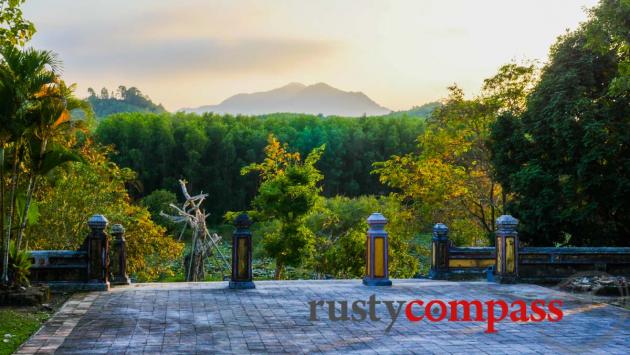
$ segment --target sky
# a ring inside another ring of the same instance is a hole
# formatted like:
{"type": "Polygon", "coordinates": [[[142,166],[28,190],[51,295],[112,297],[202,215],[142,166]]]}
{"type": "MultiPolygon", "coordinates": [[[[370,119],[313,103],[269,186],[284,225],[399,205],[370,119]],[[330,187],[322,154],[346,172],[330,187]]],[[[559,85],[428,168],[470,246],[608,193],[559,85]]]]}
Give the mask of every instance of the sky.
{"type": "Polygon", "coordinates": [[[170,110],[218,103],[235,93],[265,91],[293,82],[308,84],[323,82],[345,91],[361,91],[380,104],[393,110],[403,110],[445,97],[447,86],[457,83],[469,96],[478,93],[484,79],[493,75],[501,65],[512,61],[537,60],[544,64],[550,46],[568,29],[574,29],[588,17],[584,10],[596,4],[596,0],[436,0],[385,1],[347,0],[290,1],[286,0],[176,0],[28,0],[23,8],[25,17],[35,23],[38,32],[31,43],[35,48],[55,50],[63,62],[65,82],[78,83],[78,96],[87,96],[87,87],[116,89],[119,85],[134,86],[170,110]]]}

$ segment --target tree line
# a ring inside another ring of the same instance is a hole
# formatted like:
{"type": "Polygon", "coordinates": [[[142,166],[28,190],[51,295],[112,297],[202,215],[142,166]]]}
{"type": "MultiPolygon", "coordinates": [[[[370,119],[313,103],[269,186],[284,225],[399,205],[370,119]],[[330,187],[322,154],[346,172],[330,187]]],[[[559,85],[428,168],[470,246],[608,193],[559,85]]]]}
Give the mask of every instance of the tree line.
{"type": "Polygon", "coordinates": [[[101,118],[113,114],[123,112],[146,112],[161,113],[166,111],[161,104],[156,104],[147,96],[142,93],[138,88],[134,87],[128,88],[121,84],[116,91],[110,91],[104,86],[98,95],[93,88],[88,88],[88,96],[87,100],[93,108],[94,113],[97,118],[101,118]]]}
{"type": "Polygon", "coordinates": [[[411,152],[416,147],[416,139],[424,129],[424,119],[416,117],[392,117],[388,116],[353,118],[333,117],[293,114],[275,114],[253,117],[207,114],[202,115],[178,113],[172,114],[124,113],[110,116],[100,122],[96,130],[96,137],[101,144],[112,145],[117,152],[110,157],[118,164],[138,172],[138,183],[130,189],[136,198],[143,197],[158,189],[177,191],[178,179],[185,178],[193,191],[203,191],[210,194],[207,210],[211,213],[210,221],[214,223],[221,222],[225,211],[243,210],[248,208],[260,182],[257,177],[240,175],[241,168],[262,160],[268,136],[271,132],[281,141],[304,156],[316,147],[326,144],[326,149],[316,167],[325,175],[322,184],[324,196],[336,196],[385,195],[391,190],[379,182],[378,177],[371,174],[372,163],[388,159],[391,155],[411,152]]]}

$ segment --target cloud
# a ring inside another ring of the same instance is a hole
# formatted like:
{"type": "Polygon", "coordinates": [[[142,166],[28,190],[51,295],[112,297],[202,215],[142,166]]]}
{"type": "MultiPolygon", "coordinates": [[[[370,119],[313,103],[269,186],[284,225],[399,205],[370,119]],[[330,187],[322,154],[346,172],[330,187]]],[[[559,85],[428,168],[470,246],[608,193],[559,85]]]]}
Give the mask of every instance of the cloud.
{"type": "Polygon", "coordinates": [[[238,73],[278,73],[295,69],[320,58],[333,56],[341,51],[344,47],[340,41],[285,38],[247,38],[229,39],[208,37],[175,39],[151,38],[129,35],[125,37],[111,33],[107,35],[100,32],[90,33],[68,30],[57,33],[53,36],[47,36],[46,43],[58,43],[54,47],[62,56],[68,69],[81,71],[128,72],[135,76],[154,75],[174,75],[193,72],[231,74],[238,73]],[[56,37],[64,40],[56,41],[56,37]]]}
{"type": "MultiPolygon", "coordinates": [[[[264,22],[271,20],[268,10],[261,9],[261,6],[226,8],[224,13],[209,10],[219,7],[196,2],[174,7],[165,5],[146,8],[142,11],[117,11],[101,13],[109,7],[104,3],[96,2],[96,9],[87,7],[84,18],[65,12],[65,16],[70,18],[63,26],[49,21],[51,13],[34,13],[47,19],[38,21],[41,27],[34,44],[41,44],[58,52],[64,61],[66,69],[75,73],[128,74],[133,77],[190,75],[199,74],[227,75],[261,73],[274,75],[301,68],[321,58],[330,58],[342,51],[345,46],[340,39],[315,38],[288,32],[284,36],[261,31],[264,22]]],[[[64,9],[55,8],[61,16],[64,9]]]]}
{"type": "Polygon", "coordinates": [[[281,71],[290,67],[294,67],[314,57],[331,54],[339,48],[338,44],[322,41],[287,39],[265,39],[253,38],[249,39],[227,40],[206,38],[190,40],[146,41],[142,43],[129,43],[125,45],[109,46],[104,50],[84,53],[77,59],[90,64],[91,69],[102,70],[121,70],[147,74],[167,71],[173,74],[192,71],[215,72],[222,72],[281,71]]]}

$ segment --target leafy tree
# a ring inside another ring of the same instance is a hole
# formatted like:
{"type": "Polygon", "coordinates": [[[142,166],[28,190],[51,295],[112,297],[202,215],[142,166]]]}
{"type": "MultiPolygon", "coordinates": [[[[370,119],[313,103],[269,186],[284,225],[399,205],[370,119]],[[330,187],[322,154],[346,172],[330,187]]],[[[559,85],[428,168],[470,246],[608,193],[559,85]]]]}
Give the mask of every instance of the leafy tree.
{"type": "Polygon", "coordinates": [[[526,109],[521,114],[505,113],[494,126],[492,132],[493,161],[499,181],[515,197],[508,209],[522,221],[522,241],[534,245],[547,245],[566,242],[568,237],[572,245],[629,245],[630,223],[630,137],[627,133],[630,129],[630,96],[626,86],[628,78],[628,34],[630,30],[630,2],[605,0],[591,12],[591,18],[577,30],[561,37],[551,49],[549,63],[543,68],[541,79],[529,97],[526,109]]]}
{"type": "Polygon", "coordinates": [[[88,88],[88,101],[92,107],[97,117],[102,118],[112,114],[124,112],[144,112],[161,113],[166,112],[164,108],[161,104],[155,104],[145,95],[141,91],[135,87],[128,88],[121,85],[116,92],[110,91],[106,88],[102,88],[100,96],[96,94],[92,88],[88,88]]]}
{"type": "Polygon", "coordinates": [[[151,215],[151,220],[167,229],[171,233],[175,232],[177,228],[174,223],[160,214],[160,212],[167,212],[171,210],[170,204],[177,204],[176,195],[172,192],[161,189],[154,191],[139,202],[147,209],[151,215]]]}
{"type": "Polygon", "coordinates": [[[258,194],[253,200],[254,214],[255,220],[274,222],[278,222],[279,228],[263,236],[263,246],[268,255],[276,260],[275,279],[281,279],[283,269],[285,265],[297,266],[311,255],[313,244],[313,234],[305,224],[305,219],[317,203],[321,189],[317,184],[323,178],[319,171],[314,166],[320,158],[326,146],[321,146],[315,149],[302,161],[299,153],[288,152],[288,145],[283,145],[271,134],[265,152],[266,157],[262,163],[255,163],[243,168],[242,175],[257,171],[262,181],[258,194]]]}
{"type": "Polygon", "coordinates": [[[394,112],[390,113],[388,116],[398,117],[402,117],[406,116],[411,117],[419,117],[426,118],[430,117],[433,112],[434,111],[441,106],[442,106],[442,102],[431,102],[418,106],[414,106],[409,110],[394,112]]]}
{"type": "Polygon", "coordinates": [[[37,194],[40,218],[38,223],[27,228],[26,241],[31,249],[75,249],[80,247],[85,237],[89,232],[86,221],[89,216],[96,213],[104,214],[112,224],[121,223],[126,229],[128,268],[131,275],[142,281],[156,280],[161,276],[173,276],[172,266],[181,256],[183,245],[167,235],[165,228],[155,224],[151,219],[151,215],[146,208],[132,204],[125,188],[125,182],[135,179],[135,174],[128,169],[122,169],[106,159],[107,150],[94,145],[88,140],[81,145],[81,154],[86,163],[72,163],[59,169],[55,169],[37,194]]]}
{"type": "Polygon", "coordinates": [[[89,115],[91,114],[89,106],[85,101],[77,99],[73,94],[74,86],[67,87],[63,81],[58,80],[56,84],[47,86],[44,91],[40,93],[40,98],[27,115],[31,127],[26,137],[26,147],[29,158],[26,165],[28,169],[27,173],[28,181],[25,192],[25,200],[21,217],[21,222],[17,234],[16,248],[20,250],[24,230],[26,226],[28,213],[30,208],[33,194],[37,187],[39,179],[61,164],[72,161],[80,161],[81,157],[73,151],[55,142],[56,138],[65,139],[64,132],[74,128],[70,121],[72,111],[81,110],[89,115]]]}
{"type": "MultiPolygon", "coordinates": [[[[42,125],[44,120],[54,122],[61,117],[43,117],[50,114],[54,105],[51,99],[53,91],[61,85],[56,73],[58,63],[54,54],[48,51],[40,51],[32,49],[22,50],[12,46],[5,46],[0,49],[0,229],[3,233],[3,270],[2,281],[5,285],[8,281],[7,267],[9,248],[9,243],[16,231],[15,225],[20,225],[16,207],[21,169],[26,154],[28,137],[36,137],[35,131],[42,125]],[[7,181],[5,174],[5,165],[10,162],[9,173],[9,195],[5,199],[5,185],[7,181]],[[5,149],[12,149],[9,160],[5,159],[5,149]]],[[[46,151],[41,149],[36,153],[38,157],[46,151]]]]}
{"type": "Polygon", "coordinates": [[[34,25],[29,21],[25,20],[22,16],[22,11],[19,6],[25,2],[25,0],[0,0],[0,47],[11,46],[22,46],[29,41],[32,36],[36,31],[34,25]]]}
{"type": "Polygon", "coordinates": [[[337,278],[357,278],[364,275],[365,265],[365,252],[367,224],[366,219],[372,212],[381,211],[388,219],[387,227],[389,244],[389,271],[391,276],[403,278],[414,276],[418,270],[418,260],[416,256],[421,251],[412,244],[413,238],[418,229],[416,223],[411,222],[407,213],[396,198],[388,197],[363,196],[355,198],[338,196],[327,199],[310,213],[307,219],[307,225],[315,236],[315,252],[309,263],[313,270],[321,276],[331,276],[337,278]]]}
{"type": "Polygon", "coordinates": [[[416,139],[426,125],[421,118],[384,116],[359,118],[333,117],[321,117],[297,114],[278,114],[255,117],[205,114],[201,116],[181,113],[171,114],[125,113],[111,116],[99,122],[95,133],[99,142],[113,145],[117,151],[110,158],[122,167],[128,167],[138,172],[139,190],[130,191],[135,198],[141,198],[158,189],[178,191],[178,179],[185,178],[195,190],[202,190],[210,194],[214,202],[208,207],[209,223],[220,223],[225,211],[247,209],[258,188],[256,180],[240,174],[241,167],[264,160],[264,150],[268,134],[272,133],[304,156],[323,143],[328,146],[317,165],[324,176],[322,187],[324,196],[344,195],[348,197],[371,194],[387,194],[391,189],[379,182],[378,177],[370,174],[372,163],[413,151],[416,146],[416,139]]]}
{"type": "Polygon", "coordinates": [[[534,66],[522,66],[508,63],[493,77],[485,81],[482,96],[469,100],[465,99],[463,91],[455,86],[449,88],[450,95],[443,105],[435,110],[427,122],[427,129],[419,138],[418,153],[393,156],[390,160],[374,165],[382,183],[398,190],[397,194],[402,200],[410,203],[427,228],[433,223],[440,221],[450,223],[453,238],[471,244],[492,243],[495,230],[494,220],[502,213],[505,198],[500,185],[493,176],[488,141],[491,126],[499,113],[521,109],[535,77],[534,66]]]}
{"type": "Polygon", "coordinates": [[[603,55],[609,55],[614,56],[617,64],[617,70],[610,82],[607,93],[611,96],[627,97],[630,90],[630,39],[628,35],[630,12],[630,3],[626,0],[601,0],[599,6],[595,7],[589,11],[590,19],[584,26],[584,34],[586,37],[585,47],[592,50],[596,53],[603,55]]]}

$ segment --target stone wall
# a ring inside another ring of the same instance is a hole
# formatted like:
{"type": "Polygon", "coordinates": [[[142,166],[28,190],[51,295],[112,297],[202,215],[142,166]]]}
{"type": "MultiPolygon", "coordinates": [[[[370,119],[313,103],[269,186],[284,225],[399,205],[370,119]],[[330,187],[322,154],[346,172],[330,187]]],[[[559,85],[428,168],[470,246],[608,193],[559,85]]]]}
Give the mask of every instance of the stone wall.
{"type": "Polygon", "coordinates": [[[496,247],[455,247],[448,238],[448,229],[443,223],[436,224],[432,245],[431,269],[429,277],[433,279],[483,279],[494,280],[499,276],[497,281],[543,283],[557,283],[571,276],[582,273],[604,273],[616,276],[630,277],[630,248],[624,247],[520,247],[516,230],[517,221],[510,216],[501,216],[497,221],[497,245],[503,243],[504,252],[497,253],[496,247]],[[500,239],[501,233],[509,238],[513,238],[511,243],[506,243],[500,239]],[[504,270],[497,270],[498,260],[502,260],[504,270]],[[508,249],[513,243],[513,250],[508,249]]]}
{"type": "Polygon", "coordinates": [[[47,250],[29,251],[32,264],[29,277],[32,284],[44,284],[55,290],[110,290],[110,277],[113,284],[129,284],[129,279],[126,274],[126,264],[124,230],[121,225],[116,224],[112,228],[112,233],[115,238],[112,242],[114,250],[110,251],[110,236],[105,232],[108,222],[103,215],[94,215],[88,221],[90,232],[86,237],[82,247],[78,250],[47,250]],[[110,261],[110,252],[113,257],[110,261]]]}

